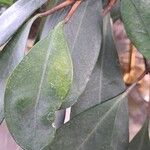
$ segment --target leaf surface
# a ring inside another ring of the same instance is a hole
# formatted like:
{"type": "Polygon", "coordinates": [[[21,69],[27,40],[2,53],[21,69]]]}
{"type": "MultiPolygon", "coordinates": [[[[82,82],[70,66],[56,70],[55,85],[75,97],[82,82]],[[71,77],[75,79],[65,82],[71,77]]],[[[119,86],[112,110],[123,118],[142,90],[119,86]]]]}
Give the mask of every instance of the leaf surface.
{"type": "Polygon", "coordinates": [[[3,120],[4,116],[4,96],[7,80],[10,75],[16,67],[21,61],[25,55],[25,50],[28,37],[31,26],[34,21],[38,16],[36,16],[31,19],[19,29],[19,30],[12,38],[3,49],[0,53],[0,122],[3,120]]]}
{"type": "Polygon", "coordinates": [[[44,150],[92,150],[90,149],[99,150],[127,150],[128,142],[128,123],[127,102],[126,93],[124,93],[115,98],[87,110],[82,113],[81,113],[57,130],[56,135],[52,143],[50,143],[46,148],[45,146],[44,150]]]}
{"type": "Polygon", "coordinates": [[[137,134],[132,140],[129,145],[129,146],[128,150],[148,150],[150,149],[150,145],[149,132],[148,128],[149,126],[149,120],[147,119],[144,124],[142,128],[141,129],[137,134]]]}
{"type": "MultiPolygon", "coordinates": [[[[72,87],[65,103],[64,102],[62,108],[65,108],[70,106],[74,104],[77,100],[84,90],[88,82],[97,60],[101,46],[101,42],[102,38],[101,36],[102,22],[102,16],[101,18],[100,14],[102,11],[102,4],[100,0],[85,0],[87,1],[83,1],[70,20],[65,26],[65,34],[68,40],[70,50],[73,61],[74,71],[74,75],[72,87]]],[[[68,11],[68,9],[64,9],[66,10],[60,11],[49,17],[46,22],[43,31],[42,37],[44,37],[48,31],[52,29],[55,24],[59,21],[63,19],[68,11]]]]}
{"type": "Polygon", "coordinates": [[[126,30],[129,38],[130,38],[133,43],[137,48],[146,58],[150,59],[150,18],[149,20],[150,12],[150,1],[148,0],[122,0],[121,3],[121,9],[122,17],[125,27],[126,30]]]}
{"type": "Polygon", "coordinates": [[[112,32],[110,22],[110,18],[109,14],[104,18],[103,23],[103,36],[102,45],[97,63],[94,69],[86,88],[82,95],[79,98],[77,102],[71,109],[71,115],[72,117],[95,105],[99,104],[122,93],[125,89],[125,87],[122,78],[117,52],[112,35],[112,32]]]}
{"type": "Polygon", "coordinates": [[[0,24],[1,22],[0,29],[0,46],[7,42],[11,37],[17,30],[25,21],[25,20],[31,16],[31,14],[46,2],[46,0],[19,0],[15,3],[4,12],[0,17],[0,24]]]}
{"type": "Polygon", "coordinates": [[[68,93],[71,86],[73,73],[72,63],[67,43],[64,36],[63,29],[63,23],[59,23],[48,35],[48,36],[41,41],[36,44],[29,53],[18,66],[14,71],[10,77],[7,86],[5,96],[5,109],[6,121],[9,129],[11,133],[19,145],[25,149],[36,150],[41,150],[41,148],[46,146],[48,142],[52,139],[56,129],[52,125],[55,118],[55,111],[58,110],[61,104],[68,93]]]}

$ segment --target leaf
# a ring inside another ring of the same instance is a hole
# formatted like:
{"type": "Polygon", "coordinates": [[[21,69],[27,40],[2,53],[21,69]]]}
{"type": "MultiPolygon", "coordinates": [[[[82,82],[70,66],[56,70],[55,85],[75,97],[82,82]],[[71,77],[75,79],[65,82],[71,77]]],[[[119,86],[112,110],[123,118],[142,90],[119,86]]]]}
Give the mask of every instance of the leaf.
{"type": "Polygon", "coordinates": [[[25,21],[25,20],[31,16],[31,14],[46,2],[46,0],[19,0],[6,10],[0,17],[0,24],[1,22],[0,33],[1,36],[0,41],[0,46],[7,42],[11,37],[17,30],[25,21]]]}
{"type": "Polygon", "coordinates": [[[52,143],[51,143],[46,147],[42,150],[93,150],[91,149],[98,150],[127,150],[128,142],[128,123],[127,102],[127,93],[123,93],[115,98],[87,110],[82,113],[81,113],[57,130],[56,135],[52,143]]]}
{"type": "Polygon", "coordinates": [[[137,48],[146,58],[150,59],[150,23],[150,19],[148,19],[150,14],[150,1],[148,0],[143,0],[145,1],[139,0],[122,0],[121,3],[122,7],[121,9],[122,17],[125,27],[126,30],[129,38],[130,38],[133,43],[137,48]]]}
{"type": "Polygon", "coordinates": [[[3,49],[0,53],[0,123],[1,123],[4,117],[4,96],[7,80],[10,75],[16,67],[21,61],[23,58],[25,54],[25,50],[28,37],[30,29],[32,25],[32,24],[38,16],[36,16],[31,19],[19,29],[19,30],[12,38],[3,49]]]}
{"type": "MultiPolygon", "coordinates": [[[[74,75],[72,87],[70,91],[70,93],[66,98],[67,100],[63,104],[62,108],[66,108],[72,105],[76,102],[78,98],[83,92],[88,82],[98,58],[99,53],[101,45],[101,39],[102,17],[100,16],[100,12],[102,12],[102,4],[100,0],[85,0],[87,1],[83,1],[70,20],[65,26],[65,34],[68,40],[69,45],[71,54],[72,55],[74,70],[74,75]]],[[[58,12],[51,16],[49,18],[46,22],[45,27],[44,26],[42,37],[44,37],[48,31],[52,29],[55,24],[59,21],[62,20],[68,11],[68,9],[58,12]]]]}
{"type": "Polygon", "coordinates": [[[144,124],[142,128],[138,133],[132,140],[129,145],[129,149],[127,150],[149,150],[150,148],[150,144],[149,133],[148,128],[149,124],[149,120],[147,119],[144,124]]]}
{"type": "Polygon", "coordinates": [[[0,4],[10,5],[13,4],[13,0],[0,0],[0,4]]]}
{"type": "Polygon", "coordinates": [[[104,18],[103,23],[103,38],[102,45],[99,56],[98,61],[95,67],[85,90],[81,96],[79,98],[77,103],[75,103],[71,109],[71,115],[72,117],[86,110],[87,109],[116,96],[123,92],[125,90],[125,86],[123,82],[117,52],[112,35],[112,32],[110,22],[110,18],[109,14],[104,18]]]}
{"type": "Polygon", "coordinates": [[[48,35],[48,36],[41,41],[36,44],[29,53],[18,66],[9,78],[6,90],[5,97],[5,109],[6,121],[9,129],[11,133],[19,145],[25,149],[36,150],[41,150],[41,148],[46,146],[48,142],[52,139],[55,132],[55,128],[51,125],[54,121],[55,117],[55,112],[60,106],[67,94],[71,86],[72,80],[72,64],[70,55],[67,43],[64,36],[63,29],[63,23],[59,23],[48,35]]]}

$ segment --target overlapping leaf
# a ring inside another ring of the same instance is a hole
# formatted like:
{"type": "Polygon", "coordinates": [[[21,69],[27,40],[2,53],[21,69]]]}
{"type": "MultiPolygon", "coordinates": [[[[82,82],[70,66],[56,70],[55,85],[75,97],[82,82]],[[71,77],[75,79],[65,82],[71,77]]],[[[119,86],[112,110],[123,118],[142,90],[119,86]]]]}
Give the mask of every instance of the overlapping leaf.
{"type": "MultiPolygon", "coordinates": [[[[101,45],[101,37],[102,19],[100,15],[100,12],[102,12],[102,4],[100,0],[85,0],[87,1],[83,1],[72,17],[70,21],[65,25],[65,34],[68,40],[71,54],[72,55],[74,70],[74,75],[73,84],[70,93],[66,99],[70,100],[63,104],[62,108],[65,108],[75,103],[84,90],[96,63],[99,53],[101,45]]],[[[60,20],[62,20],[68,11],[68,9],[65,10],[61,12],[58,12],[48,18],[50,19],[46,21],[46,22],[42,36],[45,36],[48,30],[52,29],[55,24],[60,20]]]]}
{"type": "Polygon", "coordinates": [[[19,29],[19,30],[7,44],[4,48],[3,51],[0,52],[0,123],[4,117],[4,100],[4,96],[7,80],[9,76],[13,71],[16,66],[20,63],[23,58],[25,54],[25,50],[28,37],[31,26],[34,21],[38,16],[35,16],[19,29]]]}
{"type": "Polygon", "coordinates": [[[150,149],[150,145],[149,132],[148,127],[149,129],[149,120],[147,119],[144,124],[140,131],[138,133],[132,140],[129,145],[129,146],[128,150],[148,150],[150,149]]]}
{"type": "Polygon", "coordinates": [[[9,129],[15,139],[20,146],[28,150],[41,150],[41,148],[46,146],[48,142],[52,139],[55,129],[52,125],[55,117],[55,112],[60,106],[67,94],[71,86],[72,78],[72,63],[67,43],[64,36],[63,29],[63,23],[59,23],[48,35],[48,36],[34,46],[30,52],[23,60],[18,66],[9,78],[6,90],[5,97],[5,109],[6,121],[9,129]]]}
{"type": "Polygon", "coordinates": [[[128,35],[130,39],[131,39],[134,44],[138,49],[146,58],[150,59],[150,18],[149,20],[150,12],[150,1],[148,0],[122,0],[121,3],[122,11],[121,9],[123,21],[128,35]]]}
{"type": "Polygon", "coordinates": [[[81,113],[75,117],[70,121],[57,130],[56,135],[53,142],[48,145],[48,146],[43,149],[46,150],[93,150],[91,149],[98,150],[127,150],[128,144],[128,123],[127,102],[126,93],[123,93],[117,97],[87,110],[82,113],[81,113]]]}
{"type": "Polygon", "coordinates": [[[72,114],[71,112],[72,117],[97,104],[99,104],[104,101],[114,97],[118,95],[124,91],[125,89],[124,83],[123,83],[118,59],[117,52],[112,35],[111,27],[110,22],[110,18],[108,14],[104,19],[103,26],[103,32],[102,49],[101,47],[99,58],[94,70],[85,90],[78,100],[78,101],[72,108],[72,114]]]}
{"type": "Polygon", "coordinates": [[[10,38],[17,30],[30,15],[41,6],[48,0],[19,0],[15,3],[4,12],[0,17],[0,46],[4,44],[6,41],[10,39],[10,38]]]}

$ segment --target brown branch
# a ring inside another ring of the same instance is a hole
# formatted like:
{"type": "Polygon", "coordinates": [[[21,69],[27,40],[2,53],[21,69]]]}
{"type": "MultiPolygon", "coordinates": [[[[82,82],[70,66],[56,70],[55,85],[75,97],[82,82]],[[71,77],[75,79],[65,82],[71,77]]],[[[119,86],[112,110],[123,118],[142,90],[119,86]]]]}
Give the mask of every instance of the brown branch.
{"type": "Polygon", "coordinates": [[[107,5],[106,6],[103,11],[102,16],[105,16],[112,8],[115,4],[116,4],[117,0],[109,0],[107,5]]]}
{"type": "Polygon", "coordinates": [[[39,14],[39,17],[44,17],[52,14],[57,11],[62,9],[74,3],[76,1],[74,0],[67,0],[57,5],[51,9],[45,12],[39,14]]]}

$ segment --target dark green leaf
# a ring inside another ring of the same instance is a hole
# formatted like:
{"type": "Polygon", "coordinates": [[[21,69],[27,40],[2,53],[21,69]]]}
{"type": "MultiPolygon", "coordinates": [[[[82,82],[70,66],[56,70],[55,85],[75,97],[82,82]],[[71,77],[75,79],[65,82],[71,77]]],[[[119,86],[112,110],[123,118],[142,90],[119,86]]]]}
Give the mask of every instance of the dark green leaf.
{"type": "Polygon", "coordinates": [[[65,102],[68,102],[66,103],[61,107],[67,107],[75,103],[80,95],[81,95],[86,87],[95,65],[98,58],[99,53],[101,46],[101,42],[102,36],[101,38],[102,20],[100,14],[102,10],[102,6],[101,1],[97,0],[87,0],[81,4],[81,6],[73,17],[71,18],[70,23],[68,23],[65,29],[66,32],[65,32],[68,39],[71,52],[73,61],[74,71],[74,76],[73,83],[69,96],[66,98],[70,100],[65,102]]]}
{"type": "MultiPolygon", "coordinates": [[[[102,12],[102,5],[100,0],[87,0],[82,2],[80,6],[72,17],[70,21],[65,25],[65,33],[69,43],[70,51],[72,56],[74,69],[74,75],[73,84],[69,95],[68,95],[66,103],[63,104],[62,108],[66,108],[75,103],[84,90],[89,80],[91,74],[97,61],[101,45],[101,35],[102,21],[102,17],[100,16],[100,12],[102,12]]],[[[51,16],[49,18],[46,22],[42,36],[43,37],[49,30],[53,28],[53,27],[56,23],[64,18],[68,9],[65,10],[61,12],[58,12],[51,16]]]]}
{"type": "Polygon", "coordinates": [[[6,88],[5,99],[5,111],[6,121],[9,129],[15,139],[20,146],[28,150],[41,150],[42,147],[45,147],[50,140],[53,139],[53,134],[55,133],[55,129],[52,125],[54,121],[55,117],[55,112],[60,106],[67,94],[71,86],[73,73],[72,72],[73,69],[70,55],[67,43],[64,36],[63,29],[63,23],[59,23],[48,35],[48,36],[34,46],[30,52],[23,60],[14,71],[10,77],[6,88]]]}
{"type": "Polygon", "coordinates": [[[122,7],[121,12],[122,12],[122,16],[125,27],[126,30],[129,37],[134,44],[141,52],[146,58],[150,59],[150,18],[149,20],[150,12],[150,1],[148,0],[122,0],[121,7],[122,7]]]}
{"type": "Polygon", "coordinates": [[[150,149],[150,145],[149,132],[148,128],[149,126],[149,120],[147,119],[144,124],[142,128],[138,133],[132,140],[129,145],[129,149],[127,150],[148,150],[150,149]]]}
{"type": "Polygon", "coordinates": [[[19,0],[6,10],[0,17],[0,46],[6,42],[6,41],[10,39],[10,38],[17,30],[30,15],[37,9],[47,1],[48,0],[19,0]]]}
{"type": "Polygon", "coordinates": [[[85,90],[78,100],[78,101],[72,108],[72,114],[71,112],[72,117],[95,105],[105,101],[118,95],[124,91],[125,89],[124,83],[123,83],[118,59],[117,52],[112,35],[112,32],[110,22],[110,18],[108,14],[104,19],[103,24],[103,34],[102,49],[101,47],[99,58],[94,70],[85,90]]]}
{"type": "Polygon", "coordinates": [[[28,37],[31,26],[34,21],[38,16],[36,16],[30,20],[24,25],[23,25],[19,30],[7,44],[4,48],[3,51],[0,52],[0,123],[4,117],[4,100],[4,96],[6,85],[7,80],[9,76],[13,71],[14,69],[20,62],[23,58],[25,54],[25,50],[28,37]]]}
{"type": "Polygon", "coordinates": [[[127,99],[126,97],[127,93],[125,93],[115,98],[89,109],[78,115],[70,121],[57,130],[56,135],[53,142],[47,146],[44,150],[98,150],[127,150],[128,142],[128,122],[127,103],[127,99]]]}

